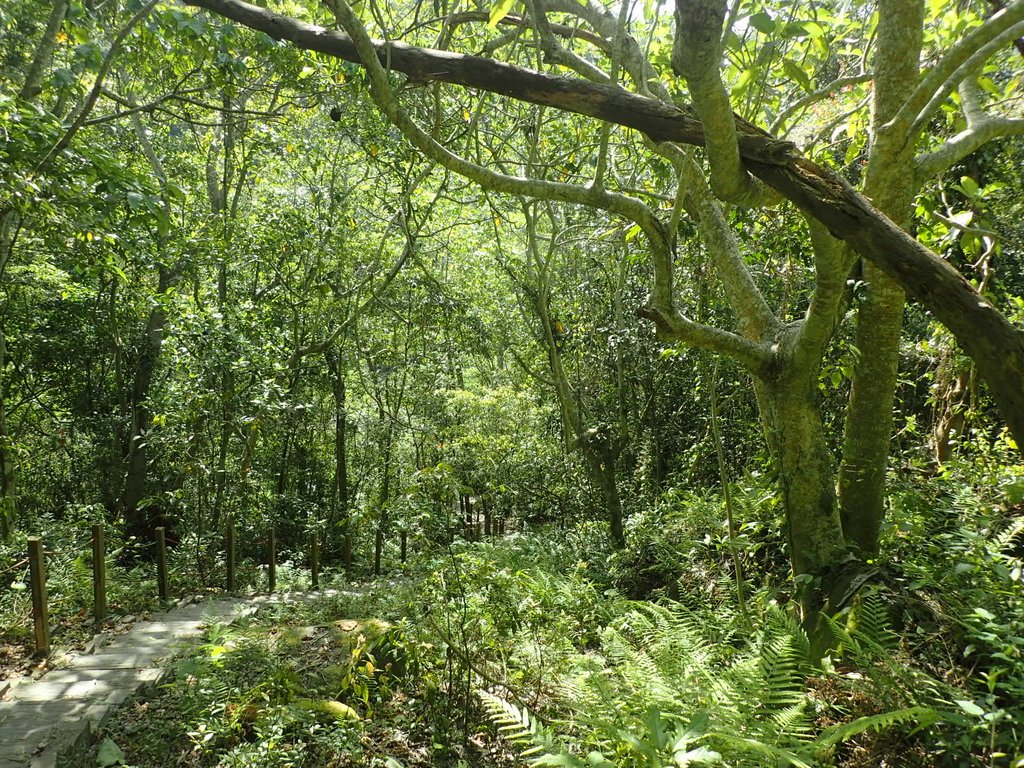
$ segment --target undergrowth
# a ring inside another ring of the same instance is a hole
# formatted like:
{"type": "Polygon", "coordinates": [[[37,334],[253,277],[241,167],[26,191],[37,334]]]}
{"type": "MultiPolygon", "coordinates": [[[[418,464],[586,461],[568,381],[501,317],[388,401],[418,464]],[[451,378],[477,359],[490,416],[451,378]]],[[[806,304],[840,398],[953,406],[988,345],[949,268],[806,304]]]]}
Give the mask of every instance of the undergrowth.
{"type": "Polygon", "coordinates": [[[670,498],[658,511],[661,527],[635,521],[629,550],[612,554],[589,527],[567,533],[519,533],[483,543],[456,542],[409,565],[403,576],[334,598],[266,609],[242,627],[212,628],[205,646],[175,665],[175,676],[155,700],[135,702],[107,732],[135,766],[174,764],[202,766],[500,766],[516,764],[637,768],[673,766],[1024,766],[1020,733],[1024,680],[1020,579],[1023,528],[1007,496],[949,477],[927,486],[915,480],[898,483],[878,575],[828,624],[833,650],[816,659],[773,557],[761,551],[776,522],[771,501],[753,483],[736,489],[744,520],[747,615],[738,612],[720,508],[709,496],[670,498]],[[642,582],[658,600],[627,597],[642,582]]]}

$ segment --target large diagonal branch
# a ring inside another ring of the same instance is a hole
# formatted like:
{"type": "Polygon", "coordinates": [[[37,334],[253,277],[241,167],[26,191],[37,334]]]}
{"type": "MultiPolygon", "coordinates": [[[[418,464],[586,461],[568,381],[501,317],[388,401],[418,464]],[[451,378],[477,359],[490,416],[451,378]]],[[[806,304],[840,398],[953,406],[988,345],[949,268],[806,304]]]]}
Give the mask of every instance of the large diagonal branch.
{"type": "MultiPolygon", "coordinates": [[[[1024,447],[1024,336],[947,263],[909,236],[836,174],[799,155],[794,146],[740,123],[738,137],[739,152],[748,170],[827,226],[833,235],[848,242],[861,254],[891,275],[953,333],[965,351],[975,360],[1018,444],[1024,447]]],[[[382,63],[419,81],[443,81],[503,94],[512,98],[597,118],[639,130],[655,141],[670,141],[703,146],[705,136],[699,119],[691,109],[681,109],[615,87],[548,75],[482,58],[420,48],[397,42],[373,44],[382,63]]],[[[278,39],[291,40],[296,46],[361,64],[354,42],[346,35],[290,19],[239,0],[185,0],[189,4],[202,7],[278,39]]]]}

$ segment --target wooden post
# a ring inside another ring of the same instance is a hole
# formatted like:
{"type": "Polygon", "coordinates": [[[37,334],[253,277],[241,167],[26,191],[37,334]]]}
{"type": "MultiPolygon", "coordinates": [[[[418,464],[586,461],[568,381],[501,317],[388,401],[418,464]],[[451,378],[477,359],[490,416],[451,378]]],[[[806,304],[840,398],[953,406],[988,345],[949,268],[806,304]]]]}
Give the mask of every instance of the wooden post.
{"type": "Polygon", "coordinates": [[[47,656],[50,651],[50,630],[48,620],[48,610],[46,588],[45,555],[42,540],[38,537],[29,537],[27,541],[29,554],[35,648],[36,654],[40,656],[47,656]]]}
{"type": "Polygon", "coordinates": [[[319,589],[320,547],[318,534],[314,531],[311,535],[310,546],[310,557],[311,585],[313,589],[319,589]]]}
{"type": "Polygon", "coordinates": [[[268,592],[274,593],[276,586],[276,534],[275,527],[271,526],[268,533],[268,592]]]}
{"type": "Polygon", "coordinates": [[[484,520],[484,533],[487,537],[491,537],[493,532],[492,529],[492,522],[491,505],[487,496],[484,496],[482,500],[484,520]]]}
{"type": "Polygon", "coordinates": [[[407,555],[408,531],[403,529],[401,532],[400,543],[400,557],[402,564],[406,563],[407,555]]]}
{"type": "Polygon", "coordinates": [[[161,602],[168,600],[168,582],[166,541],[165,528],[162,526],[155,528],[158,588],[159,598],[161,602]]]}
{"type": "Polygon", "coordinates": [[[235,540],[235,530],[233,518],[229,517],[227,524],[225,543],[226,551],[226,588],[228,593],[234,593],[236,589],[236,563],[235,540]]]}
{"type": "Polygon", "coordinates": [[[94,587],[94,617],[97,623],[102,622],[106,615],[107,610],[106,595],[105,544],[104,535],[104,530],[101,523],[92,524],[92,564],[94,587]]]}

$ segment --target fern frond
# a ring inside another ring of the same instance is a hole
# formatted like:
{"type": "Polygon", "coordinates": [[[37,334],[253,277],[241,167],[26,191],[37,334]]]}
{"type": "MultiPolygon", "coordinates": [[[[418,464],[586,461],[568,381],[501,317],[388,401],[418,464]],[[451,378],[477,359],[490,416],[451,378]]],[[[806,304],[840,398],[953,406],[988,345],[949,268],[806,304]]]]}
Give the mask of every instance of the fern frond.
{"type": "Polygon", "coordinates": [[[758,740],[719,733],[714,733],[714,740],[722,743],[740,751],[755,753],[771,759],[776,765],[790,765],[796,768],[812,768],[811,765],[794,752],[767,744],[758,740]]]}
{"type": "Polygon", "coordinates": [[[875,715],[860,717],[848,723],[837,725],[825,730],[814,742],[815,749],[822,749],[834,746],[869,730],[881,731],[899,724],[916,723],[918,729],[927,727],[937,722],[948,719],[943,713],[931,707],[923,706],[914,706],[875,715]]]}
{"type": "Polygon", "coordinates": [[[892,629],[887,605],[877,591],[869,590],[858,596],[852,614],[853,629],[852,634],[861,646],[865,646],[879,654],[884,654],[896,647],[900,639],[892,629]]]}
{"type": "Polygon", "coordinates": [[[789,735],[799,740],[808,739],[813,728],[813,722],[807,711],[807,701],[802,696],[800,701],[772,715],[771,720],[778,733],[789,735]]]}
{"type": "Polygon", "coordinates": [[[557,744],[553,733],[543,725],[537,717],[529,712],[526,707],[521,708],[501,697],[484,690],[477,691],[491,720],[497,727],[500,734],[511,743],[523,748],[520,754],[523,758],[545,754],[559,754],[564,753],[557,744]]]}
{"type": "Polygon", "coordinates": [[[1004,552],[1010,548],[1015,538],[1024,533],[1024,519],[1017,519],[1012,522],[1001,532],[991,537],[991,544],[994,550],[1001,553],[1004,552]]]}

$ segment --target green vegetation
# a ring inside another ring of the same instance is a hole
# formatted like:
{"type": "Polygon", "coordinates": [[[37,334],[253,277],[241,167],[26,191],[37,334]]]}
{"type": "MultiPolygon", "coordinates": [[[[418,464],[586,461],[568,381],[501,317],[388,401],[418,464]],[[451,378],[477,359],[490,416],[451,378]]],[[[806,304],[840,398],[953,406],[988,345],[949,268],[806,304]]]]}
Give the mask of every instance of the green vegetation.
{"type": "Polygon", "coordinates": [[[176,661],[167,684],[125,707],[93,754],[97,765],[187,765],[616,766],[787,765],[1024,766],[1024,604],[1024,330],[1022,197],[1024,1],[768,0],[401,2],[190,0],[0,0],[0,676],[31,671],[33,643],[26,539],[41,535],[47,548],[54,643],[80,647],[99,627],[113,632],[156,607],[155,531],[166,531],[173,596],[225,592],[233,537],[236,593],[268,588],[268,532],[275,531],[277,589],[309,590],[314,539],[333,597],[264,610],[239,626],[210,628],[204,646],[176,661]],[[109,616],[95,626],[89,535],[96,523],[105,529],[109,616]]]}
{"type": "MultiPolygon", "coordinates": [[[[558,540],[550,530],[484,543],[459,542],[397,576],[307,604],[267,607],[241,626],[210,628],[206,644],[172,664],[173,677],[157,694],[125,707],[105,733],[125,750],[127,765],[165,766],[168,753],[185,765],[512,765],[517,755],[535,765],[598,766],[727,765],[939,765],[1002,764],[1022,748],[1018,731],[1024,663],[1019,635],[1021,589],[1012,571],[1024,562],[1010,553],[1020,526],[991,533],[1007,515],[998,509],[979,527],[953,526],[937,540],[932,531],[956,512],[923,506],[920,487],[907,486],[893,512],[895,526],[885,542],[902,555],[880,565],[883,575],[830,623],[834,648],[824,660],[813,659],[809,639],[778,590],[759,589],[749,595],[750,619],[739,616],[731,584],[721,518],[697,541],[680,528],[701,501],[685,500],[666,511],[662,547],[674,553],[672,572],[645,566],[644,578],[658,580],[657,589],[681,591],[681,599],[630,600],[620,590],[639,574],[587,537],[558,540]]],[[[749,549],[743,559],[756,582],[768,580],[749,549]]],[[[976,508],[996,500],[974,492],[970,501],[976,508]]]]}

